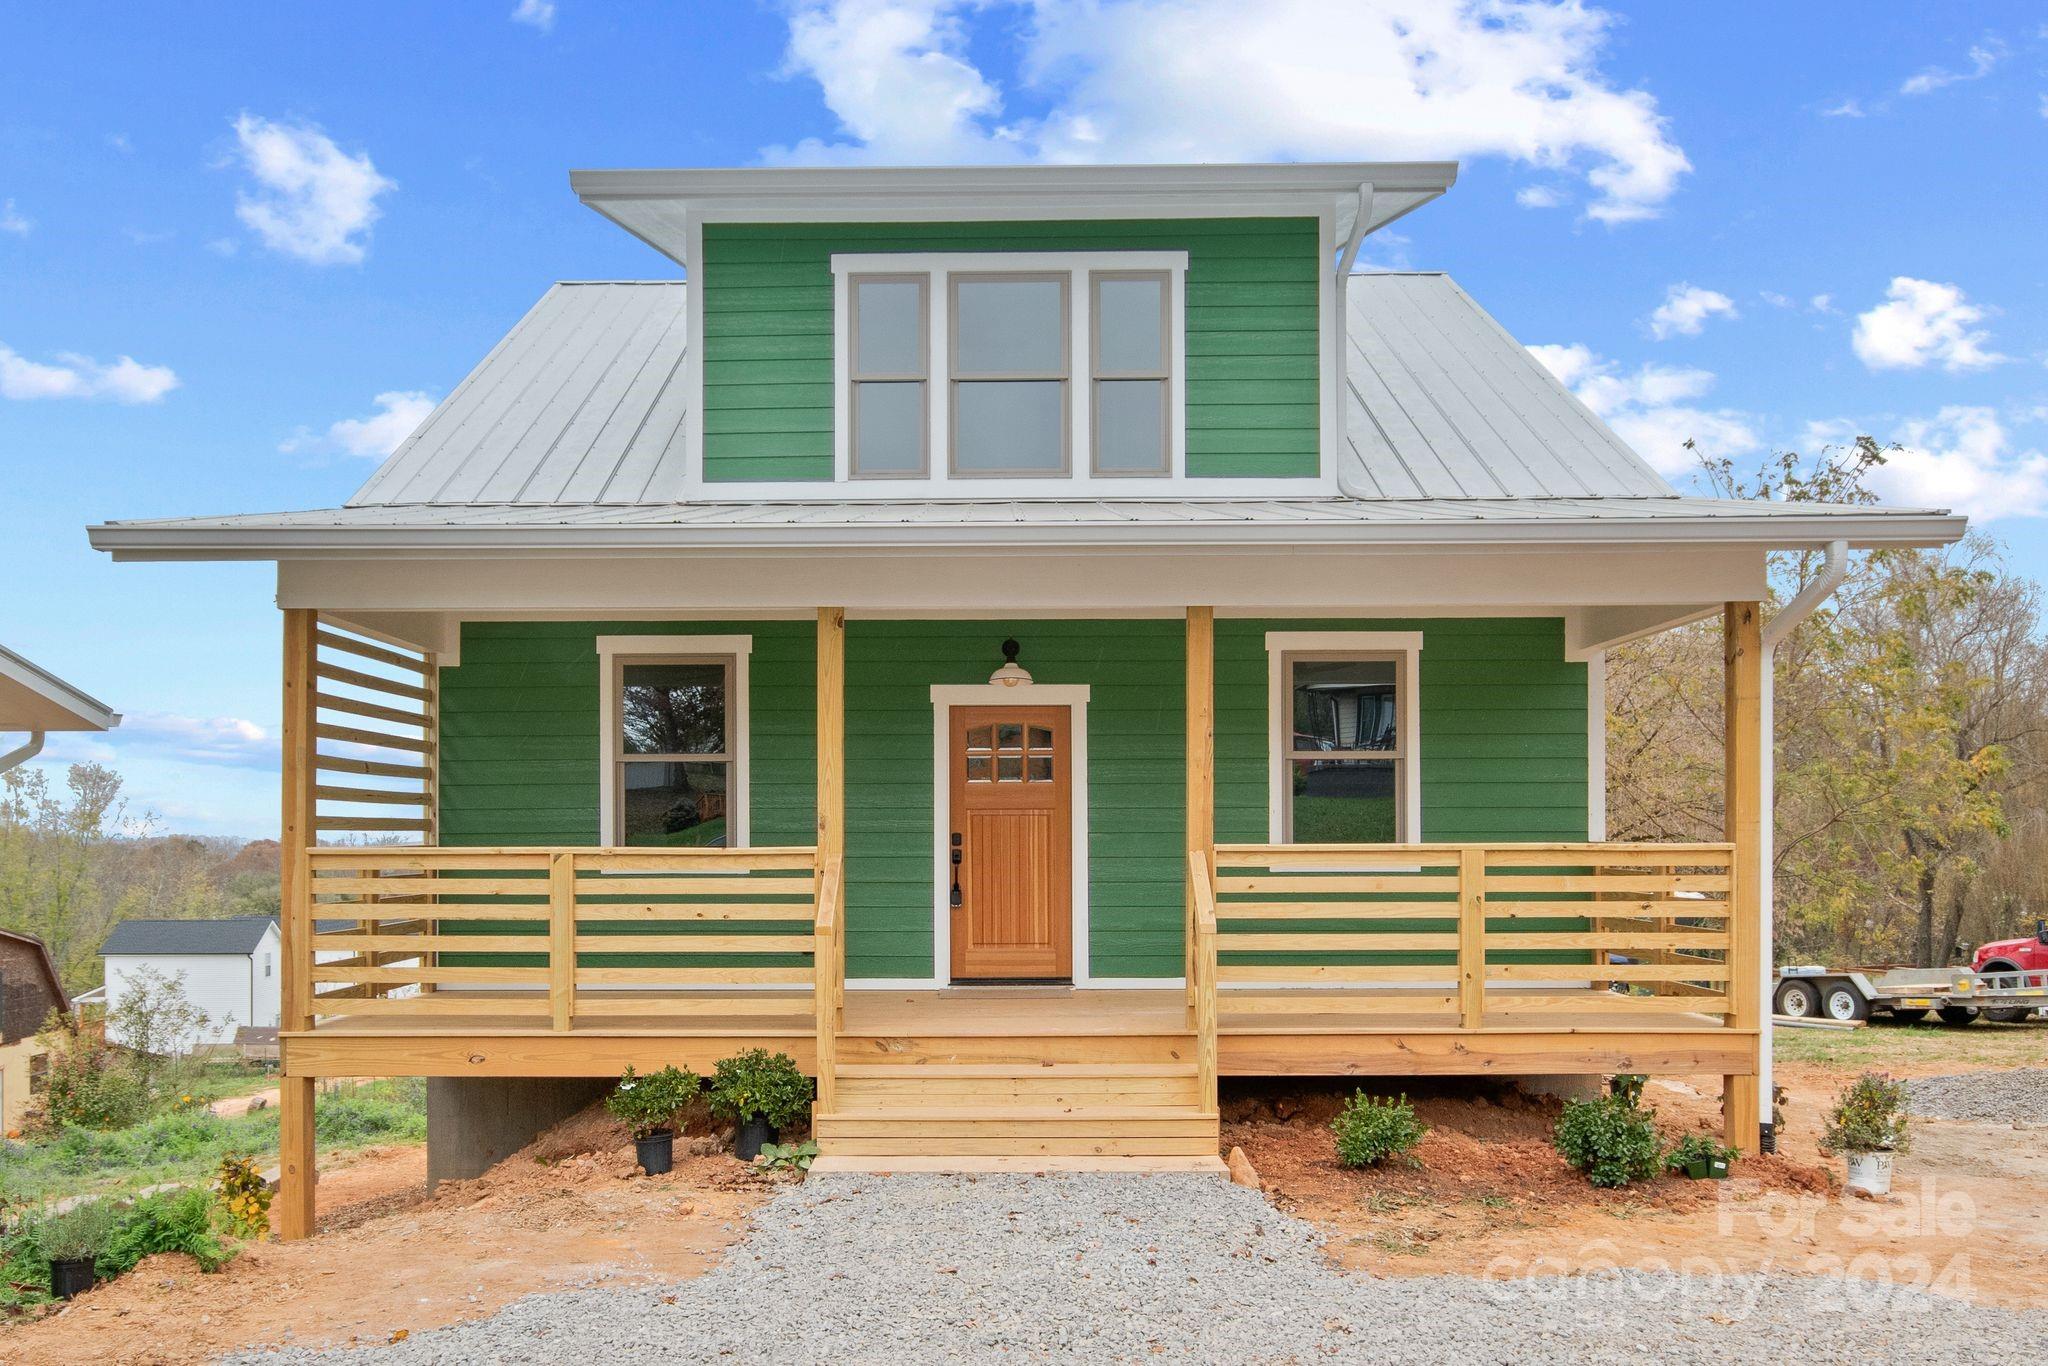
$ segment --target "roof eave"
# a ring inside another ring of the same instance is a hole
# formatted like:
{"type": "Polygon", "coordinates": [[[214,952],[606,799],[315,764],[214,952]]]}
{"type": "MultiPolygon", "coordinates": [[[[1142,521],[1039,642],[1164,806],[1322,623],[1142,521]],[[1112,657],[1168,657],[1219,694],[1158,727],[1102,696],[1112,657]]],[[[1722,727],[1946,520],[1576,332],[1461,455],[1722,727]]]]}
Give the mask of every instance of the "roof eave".
{"type": "Polygon", "coordinates": [[[1751,519],[1696,517],[1553,519],[1519,522],[1270,525],[1224,522],[1191,525],[976,523],[938,526],[874,525],[515,527],[171,527],[115,523],[88,528],[91,545],[118,560],[253,560],[374,557],[398,555],[619,556],[690,550],[753,552],[836,550],[885,553],[1026,550],[1228,550],[1253,547],[1355,550],[1481,550],[1494,547],[1562,549],[1676,544],[1746,546],[1769,550],[1818,548],[1839,539],[1858,549],[1941,547],[1962,539],[1968,520],[1942,512],[1896,512],[1866,516],[1784,515],[1751,519]]]}

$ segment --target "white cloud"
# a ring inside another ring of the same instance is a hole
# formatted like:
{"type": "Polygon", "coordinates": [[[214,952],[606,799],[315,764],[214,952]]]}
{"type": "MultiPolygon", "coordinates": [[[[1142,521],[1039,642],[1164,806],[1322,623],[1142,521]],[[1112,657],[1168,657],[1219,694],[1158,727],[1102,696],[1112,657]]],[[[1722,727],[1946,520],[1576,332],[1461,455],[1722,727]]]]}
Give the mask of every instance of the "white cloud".
{"type": "Polygon", "coordinates": [[[19,212],[14,198],[9,198],[0,203],[0,232],[25,237],[32,231],[35,222],[19,212]]]}
{"type": "Polygon", "coordinates": [[[125,714],[120,727],[109,735],[122,748],[145,747],[182,760],[240,767],[272,767],[279,761],[278,741],[263,725],[236,717],[203,718],[161,713],[125,714]]]}
{"type": "Polygon", "coordinates": [[[556,7],[552,0],[519,0],[510,17],[513,22],[525,24],[543,32],[551,31],[556,17],[556,7]]]}
{"type": "Polygon", "coordinates": [[[1900,93],[1909,96],[1924,95],[1957,83],[1981,79],[1989,75],[2007,53],[2006,45],[1994,39],[1989,39],[1968,49],[1969,68],[1965,70],[1956,70],[1933,65],[1909,77],[1900,87],[1900,93]]]}
{"type": "Polygon", "coordinates": [[[1784,309],[1793,309],[1797,307],[1796,302],[1788,296],[1777,291],[1765,290],[1759,290],[1759,297],[1768,304],[1774,307],[1784,309]]]}
{"type": "Polygon", "coordinates": [[[1822,107],[1819,112],[1824,117],[1836,117],[1859,118],[1865,117],[1866,112],[1859,100],[1853,97],[1846,97],[1832,104],[1822,107]]]}
{"type": "Polygon", "coordinates": [[[1886,501],[1902,505],[1948,507],[1981,522],[2007,517],[2048,515],[2048,453],[2038,448],[2019,449],[1993,409],[1979,406],[1948,406],[1931,418],[1906,422],[1897,435],[1902,449],[1888,453],[1885,464],[1871,473],[1870,482],[1886,501]]]}
{"type": "Polygon", "coordinates": [[[1544,171],[1581,174],[1596,193],[1586,215],[1613,224],[1657,215],[1691,166],[1647,91],[1622,88],[1599,67],[1611,17],[1576,0],[1358,0],[1337,15],[1322,0],[1273,0],[1253,8],[1233,0],[1025,0],[1026,22],[971,36],[967,21],[990,8],[979,0],[794,0],[785,71],[815,80],[846,138],[767,149],[768,159],[787,162],[1198,162],[1375,157],[1393,159],[1500,157],[1544,171]],[[1006,118],[1003,95],[976,63],[971,40],[1016,42],[1021,83],[1044,112],[1006,118]]]}
{"type": "Polygon", "coordinates": [[[1817,312],[1826,314],[1838,312],[1833,302],[1832,295],[1827,293],[1821,293],[1812,296],[1809,302],[1810,307],[1817,312]]]}
{"type": "Polygon", "coordinates": [[[1852,339],[1855,354],[1871,369],[1915,369],[1937,363],[1950,372],[1989,367],[2007,359],[1988,348],[1989,334],[1973,326],[1985,317],[1985,309],[1968,302],[1960,286],[1900,276],[1890,282],[1886,302],[1858,315],[1852,339]]]}
{"type": "Polygon", "coordinates": [[[1699,456],[1738,456],[1760,449],[1763,444],[1747,415],[1731,409],[1706,409],[1693,402],[1711,391],[1717,377],[1703,369],[1646,364],[1629,373],[1577,343],[1535,345],[1528,350],[1644,459],[1665,476],[1681,476],[1697,468],[1699,456]],[[1697,452],[1686,449],[1685,442],[1693,442],[1697,452]]]}
{"type": "Polygon", "coordinates": [[[1553,208],[1562,206],[1566,201],[1564,195],[1555,188],[1541,185],[1530,185],[1517,191],[1515,198],[1517,205],[1529,208],[1553,208]]]}
{"type": "Polygon", "coordinates": [[[1718,316],[1734,318],[1740,315],[1732,299],[1724,293],[1680,282],[1669,287],[1664,301],[1649,315],[1648,326],[1653,338],[1664,340],[1676,335],[1697,336],[1711,318],[1718,316]]]}
{"type": "Polygon", "coordinates": [[[125,355],[108,365],[75,353],[58,353],[54,363],[32,361],[0,343],[0,397],[16,400],[57,399],[106,399],[128,405],[156,403],[181,382],[169,367],[144,365],[125,355]]]}
{"type": "Polygon", "coordinates": [[[366,417],[337,420],[320,436],[303,427],[279,445],[280,452],[290,454],[305,451],[335,451],[354,456],[381,460],[392,453],[431,413],[438,402],[433,395],[420,391],[389,391],[377,394],[373,401],[377,411],[366,417]]]}
{"type": "Polygon", "coordinates": [[[377,200],[397,187],[376,170],[367,153],[346,154],[323,132],[313,125],[280,123],[243,113],[234,122],[240,160],[257,185],[238,194],[237,217],[272,250],[315,264],[356,264],[364,259],[372,226],[382,213],[377,200]]]}

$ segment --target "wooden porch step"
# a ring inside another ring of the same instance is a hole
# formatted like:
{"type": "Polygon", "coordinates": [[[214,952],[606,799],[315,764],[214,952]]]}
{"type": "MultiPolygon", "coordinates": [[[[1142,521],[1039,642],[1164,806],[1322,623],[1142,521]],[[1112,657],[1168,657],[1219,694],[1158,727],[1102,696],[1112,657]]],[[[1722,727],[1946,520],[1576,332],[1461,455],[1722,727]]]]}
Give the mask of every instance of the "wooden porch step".
{"type": "Polygon", "coordinates": [[[1131,1123],[1217,1124],[1218,1113],[1194,1105],[1163,1105],[1089,1106],[1069,1107],[1051,1106],[923,1108],[912,1111],[896,1108],[859,1108],[843,1106],[813,1119],[820,1132],[842,1131],[855,1126],[892,1125],[923,1128],[934,1127],[1056,1125],[1072,1128],[1131,1123]]]}
{"type": "Polygon", "coordinates": [[[1226,1177],[1227,1165],[1216,1155],[940,1155],[899,1153],[858,1155],[844,1153],[816,1157],[809,1170],[813,1174],[847,1173],[860,1174],[922,1173],[1002,1173],[1036,1175],[1052,1173],[1122,1173],[1145,1174],[1192,1172],[1226,1177]]]}
{"type": "Polygon", "coordinates": [[[912,1061],[873,1063],[849,1063],[842,1060],[835,1069],[839,1079],[962,1078],[989,1078],[1042,1077],[1079,1079],[1197,1077],[1200,1068],[1193,1062],[1136,1062],[1088,1063],[1045,1061],[1001,1063],[936,1063],[912,1061]]]}
{"type": "Polygon", "coordinates": [[[1067,1156],[1216,1157],[1218,1142],[1214,1132],[1188,1135],[960,1134],[909,1136],[895,1134],[872,1136],[820,1136],[821,1157],[928,1157],[948,1159],[993,1156],[1067,1156]]]}
{"type": "Polygon", "coordinates": [[[909,1036],[841,1035],[836,1042],[836,1057],[842,1077],[853,1067],[886,1066],[906,1069],[939,1066],[998,1066],[1003,1068],[1072,1066],[1195,1065],[1197,1052],[1193,1035],[1181,1033],[1149,1035],[1066,1035],[1054,1034],[1024,1036],[997,1034],[942,1034],[909,1036]]]}

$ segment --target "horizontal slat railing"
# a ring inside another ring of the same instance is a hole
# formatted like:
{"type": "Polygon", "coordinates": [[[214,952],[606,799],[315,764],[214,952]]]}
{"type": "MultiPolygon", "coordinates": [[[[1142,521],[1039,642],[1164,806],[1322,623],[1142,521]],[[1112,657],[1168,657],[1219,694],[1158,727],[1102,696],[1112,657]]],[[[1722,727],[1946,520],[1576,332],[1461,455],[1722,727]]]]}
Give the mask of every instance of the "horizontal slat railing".
{"type": "Polygon", "coordinates": [[[815,970],[817,873],[811,848],[641,850],[637,849],[319,847],[308,851],[309,897],[291,912],[304,918],[306,956],[288,969],[305,975],[314,1016],[508,1016],[570,1030],[579,1018],[697,1015],[809,1015],[815,970]]]}
{"type": "Polygon", "coordinates": [[[1224,845],[1216,847],[1217,978],[1230,1014],[1415,1013],[1470,1028],[1558,1011],[1593,1013],[1659,1009],[1725,1015],[1731,1010],[1727,985],[1744,966],[1730,963],[1732,852],[1729,846],[1588,844],[1224,845]]]}

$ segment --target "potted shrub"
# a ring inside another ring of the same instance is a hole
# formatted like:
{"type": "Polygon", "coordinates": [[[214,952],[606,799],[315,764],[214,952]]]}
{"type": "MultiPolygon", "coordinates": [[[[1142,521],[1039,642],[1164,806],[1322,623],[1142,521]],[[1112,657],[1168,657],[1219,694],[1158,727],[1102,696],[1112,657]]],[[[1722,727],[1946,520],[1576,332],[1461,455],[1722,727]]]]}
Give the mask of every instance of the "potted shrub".
{"type": "Polygon", "coordinates": [[[1905,1086],[1880,1073],[1864,1073],[1841,1093],[1829,1114],[1820,1145],[1824,1152],[1845,1156],[1848,1187],[1875,1195],[1887,1195],[1891,1189],[1893,1154],[1909,1150],[1905,1086]]]}
{"type": "Polygon", "coordinates": [[[636,1153],[642,1172],[648,1175],[665,1174],[673,1169],[674,1122],[676,1114],[699,1094],[703,1080],[693,1072],[670,1065],[650,1074],[636,1075],[630,1064],[606,1102],[607,1111],[630,1126],[636,1143],[636,1153]]]}
{"type": "Polygon", "coordinates": [[[1404,1095],[1392,1100],[1371,1098],[1362,1090],[1356,1092],[1332,1123],[1338,1159],[1346,1167],[1372,1166],[1413,1151],[1427,1130],[1404,1095]]]}
{"type": "Polygon", "coordinates": [[[787,1055],[755,1048],[719,1062],[710,1081],[709,1102],[713,1113],[736,1123],[735,1153],[742,1161],[753,1162],[765,1144],[776,1142],[782,1129],[806,1117],[812,1098],[812,1085],[787,1055]]]}
{"type": "Polygon", "coordinates": [[[1676,1144],[1666,1159],[1667,1170],[1682,1171],[1691,1179],[1726,1179],[1738,1150],[1718,1144],[1707,1133],[1689,1133],[1676,1144]]]}
{"type": "Polygon", "coordinates": [[[93,1287],[96,1279],[96,1261],[107,1249],[117,1231],[121,1216],[111,1200],[93,1200],[42,1217],[33,1225],[32,1240],[36,1251],[49,1263],[49,1284],[52,1297],[67,1300],[93,1287]]]}

